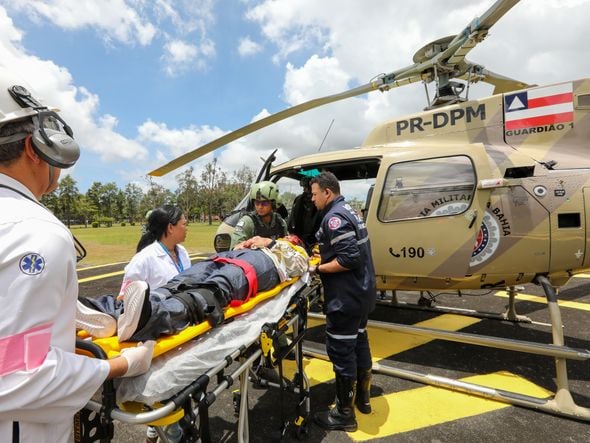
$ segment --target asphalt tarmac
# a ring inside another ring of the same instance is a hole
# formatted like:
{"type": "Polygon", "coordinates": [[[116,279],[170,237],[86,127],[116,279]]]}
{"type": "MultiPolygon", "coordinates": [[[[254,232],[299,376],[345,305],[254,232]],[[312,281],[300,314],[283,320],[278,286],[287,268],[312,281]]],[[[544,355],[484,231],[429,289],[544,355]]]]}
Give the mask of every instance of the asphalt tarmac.
{"type": "MultiPolygon", "coordinates": [[[[377,373],[373,375],[372,400],[373,412],[369,415],[357,414],[359,429],[356,433],[326,432],[309,422],[303,428],[293,425],[300,396],[273,388],[250,387],[248,396],[249,408],[249,438],[251,442],[286,441],[299,441],[295,431],[306,430],[305,441],[340,442],[358,441],[387,442],[590,442],[590,427],[586,421],[570,419],[442,388],[422,384],[396,377],[377,373]],[[281,431],[284,421],[290,424],[283,435],[281,431]]],[[[469,381],[499,390],[506,389],[542,398],[552,396],[556,389],[555,359],[549,357],[414,336],[370,326],[369,335],[374,360],[382,365],[414,372],[469,381]]],[[[528,283],[517,299],[517,312],[531,318],[533,323],[519,323],[392,307],[388,293],[372,315],[372,320],[399,324],[438,328],[548,344],[552,342],[549,313],[540,287],[528,283]]],[[[559,293],[566,346],[586,350],[590,349],[590,275],[572,279],[559,293]]],[[[320,359],[306,357],[304,361],[306,375],[311,383],[310,403],[312,412],[326,408],[334,398],[334,382],[330,364],[320,359]]],[[[235,386],[221,394],[209,410],[212,441],[237,442],[237,423],[232,392],[235,386]]],[[[79,270],[80,294],[88,297],[118,292],[124,263],[112,265],[79,270]]],[[[502,313],[509,301],[501,291],[475,291],[461,296],[446,294],[438,295],[433,305],[502,313]]],[[[570,392],[576,405],[590,409],[590,361],[567,360],[570,392]]],[[[145,434],[145,426],[116,423],[114,442],[143,442],[145,434]]],[[[305,341],[305,347],[322,348],[324,333],[321,319],[310,318],[305,341]]],[[[411,293],[397,293],[399,302],[417,303],[418,295],[411,293]]]]}

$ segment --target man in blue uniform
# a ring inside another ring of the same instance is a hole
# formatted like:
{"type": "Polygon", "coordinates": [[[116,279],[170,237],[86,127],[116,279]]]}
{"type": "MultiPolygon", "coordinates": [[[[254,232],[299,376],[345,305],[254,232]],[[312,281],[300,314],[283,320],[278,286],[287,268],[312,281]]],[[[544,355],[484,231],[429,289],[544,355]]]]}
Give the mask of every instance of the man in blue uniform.
{"type": "Polygon", "coordinates": [[[311,180],[312,200],[323,216],[320,227],[316,235],[319,245],[321,263],[316,269],[323,284],[326,309],[326,346],[328,355],[333,365],[336,379],[336,405],[328,411],[315,413],[315,421],[322,427],[329,430],[356,431],[357,425],[354,409],[355,395],[358,391],[356,403],[360,412],[369,413],[371,409],[369,400],[370,382],[372,363],[366,328],[369,313],[374,309],[376,298],[375,272],[372,259],[369,239],[365,224],[340,194],[340,185],[335,175],[329,172],[323,172],[311,180]]]}

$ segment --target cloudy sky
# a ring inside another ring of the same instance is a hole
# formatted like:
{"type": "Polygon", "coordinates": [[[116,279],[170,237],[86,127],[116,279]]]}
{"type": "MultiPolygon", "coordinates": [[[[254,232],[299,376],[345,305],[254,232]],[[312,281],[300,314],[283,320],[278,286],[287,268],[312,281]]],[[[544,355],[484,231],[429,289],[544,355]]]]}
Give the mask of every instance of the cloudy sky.
{"type": "MultiPolygon", "coordinates": [[[[430,41],[456,33],[493,4],[494,0],[361,0],[99,0],[0,0],[0,64],[24,79],[46,103],[59,107],[82,147],[82,158],[70,172],[84,193],[92,181],[147,184],[144,174],[177,156],[263,116],[316,97],[336,93],[368,82],[372,77],[410,65],[414,52],[430,41]]],[[[590,0],[522,0],[493,27],[487,39],[471,52],[468,58],[498,73],[530,83],[541,84],[577,79],[590,75],[590,49],[584,33],[590,13],[590,0]]],[[[321,150],[356,147],[378,121],[418,111],[426,105],[423,85],[415,84],[384,93],[376,92],[314,110],[251,135],[190,164],[197,170],[216,156],[221,167],[231,172],[246,164],[256,169],[262,164],[259,159],[278,147],[280,161],[317,151],[332,121],[334,121],[321,150]]],[[[180,169],[156,181],[173,188],[180,169]]],[[[492,93],[488,86],[478,84],[471,94],[482,96],[492,93]]]]}

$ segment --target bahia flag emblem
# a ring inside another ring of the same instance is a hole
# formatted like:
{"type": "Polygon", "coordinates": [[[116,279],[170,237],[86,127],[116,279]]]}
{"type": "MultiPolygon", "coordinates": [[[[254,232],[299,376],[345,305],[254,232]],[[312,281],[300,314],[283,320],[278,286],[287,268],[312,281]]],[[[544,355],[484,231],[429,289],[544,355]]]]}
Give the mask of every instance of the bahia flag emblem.
{"type": "Polygon", "coordinates": [[[505,129],[510,130],[526,128],[570,122],[574,120],[572,82],[545,87],[536,88],[512,94],[506,94],[504,100],[505,129]]]}

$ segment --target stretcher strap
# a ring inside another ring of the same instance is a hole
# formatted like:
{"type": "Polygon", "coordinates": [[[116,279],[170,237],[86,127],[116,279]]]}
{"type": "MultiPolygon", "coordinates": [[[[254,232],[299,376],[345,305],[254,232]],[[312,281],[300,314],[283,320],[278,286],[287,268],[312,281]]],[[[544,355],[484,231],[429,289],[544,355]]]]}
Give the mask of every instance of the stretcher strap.
{"type": "Polygon", "coordinates": [[[211,259],[215,262],[222,263],[226,263],[235,265],[241,268],[244,272],[246,279],[248,282],[248,292],[246,298],[243,300],[233,300],[229,303],[231,307],[236,307],[248,301],[250,298],[255,296],[258,291],[258,284],[256,272],[253,266],[247,262],[243,260],[234,258],[222,257],[216,256],[211,259]]]}

